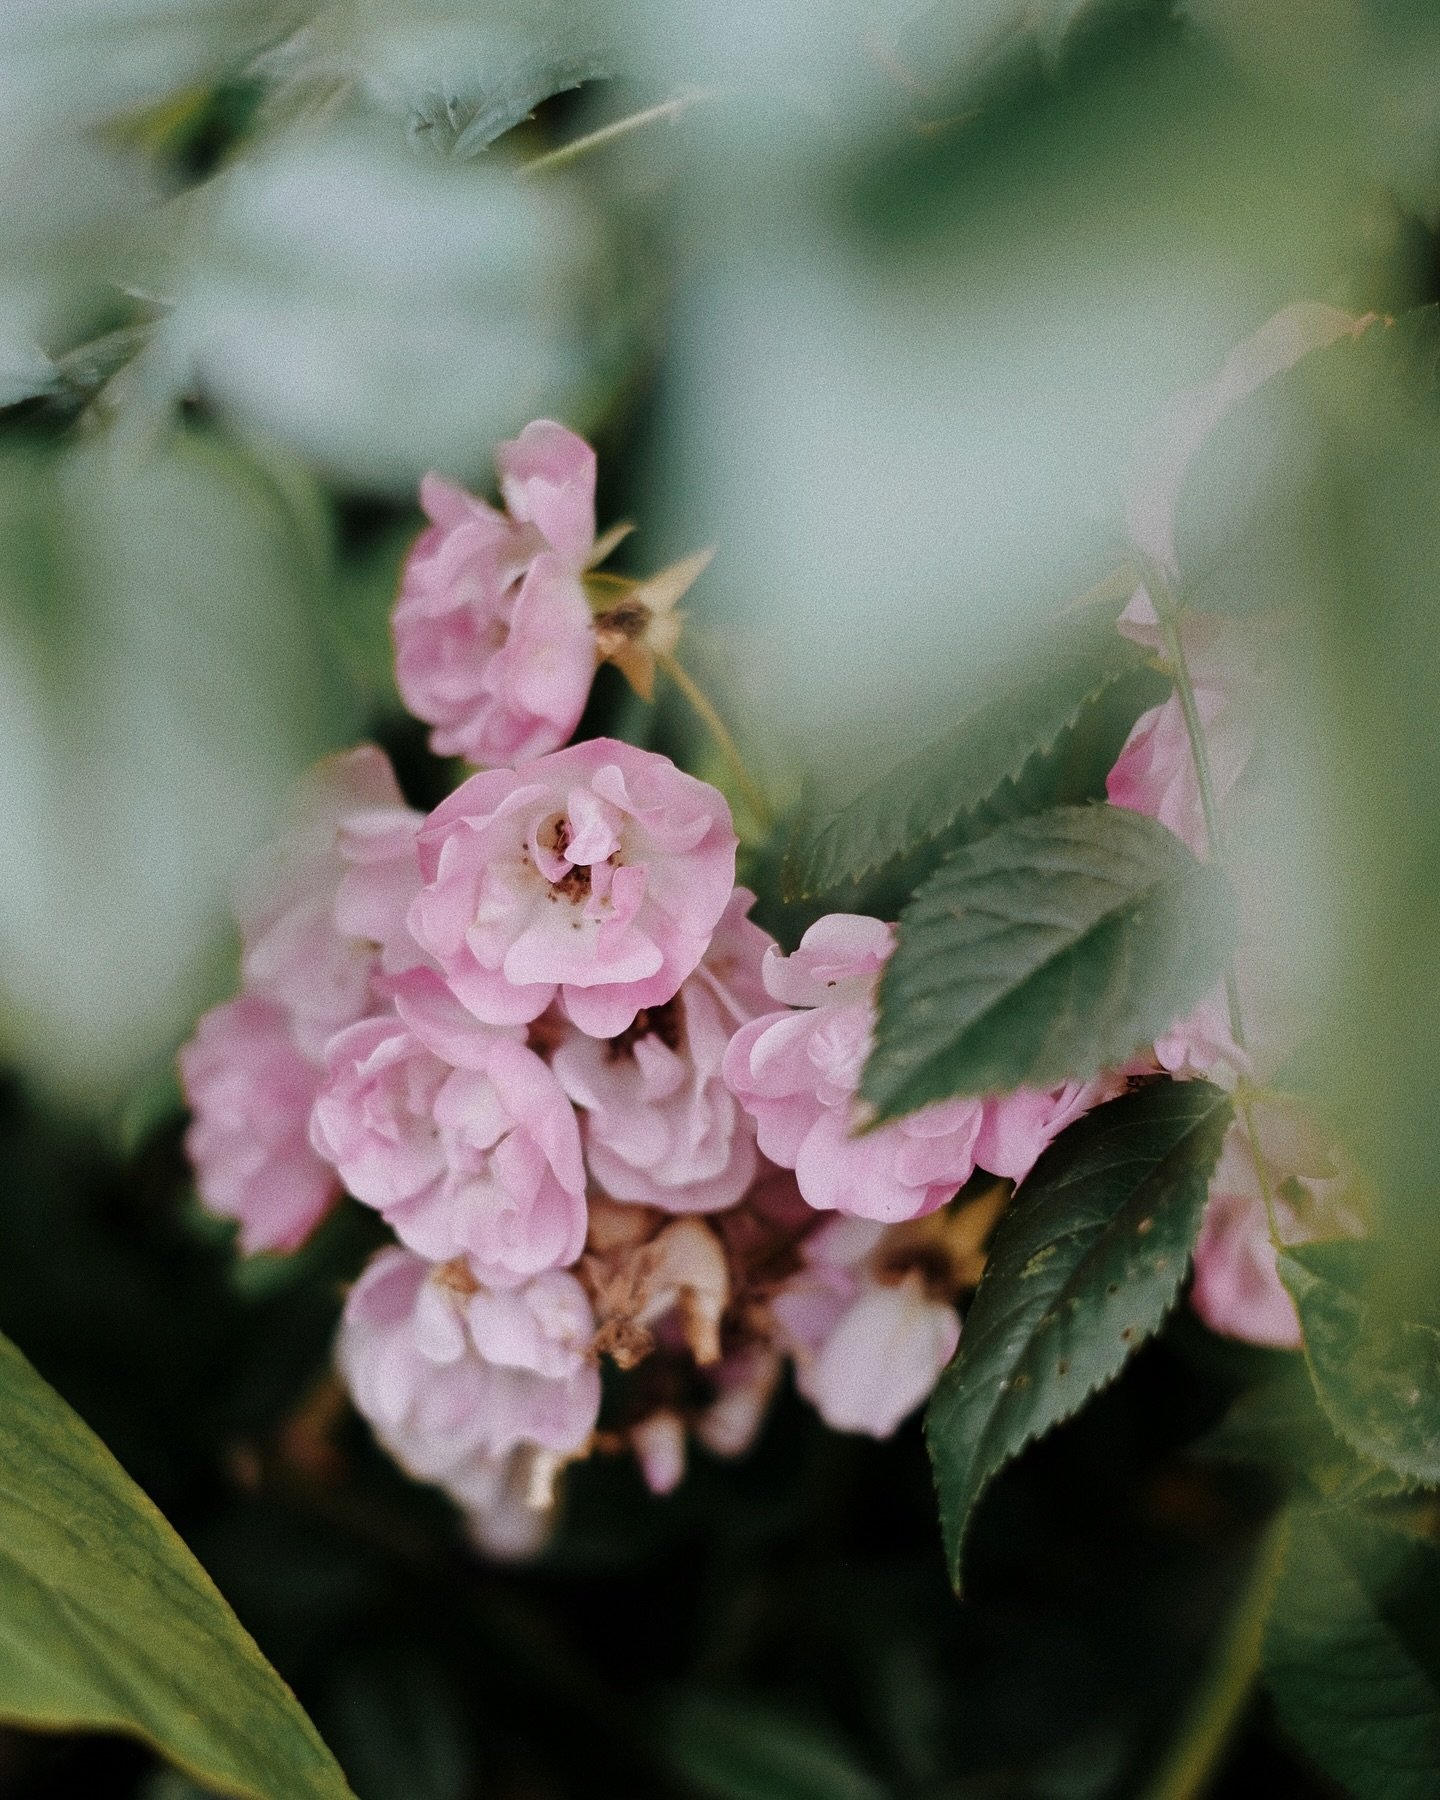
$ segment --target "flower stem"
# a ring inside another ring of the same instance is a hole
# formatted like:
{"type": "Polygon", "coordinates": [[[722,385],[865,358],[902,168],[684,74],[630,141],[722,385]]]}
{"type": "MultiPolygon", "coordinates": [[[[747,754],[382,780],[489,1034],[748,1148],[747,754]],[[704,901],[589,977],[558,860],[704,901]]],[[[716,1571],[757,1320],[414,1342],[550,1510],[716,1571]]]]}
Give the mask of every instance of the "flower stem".
{"type": "Polygon", "coordinates": [[[524,173],[544,173],[568,166],[592,152],[653,122],[678,117],[692,106],[715,97],[713,90],[686,89],[668,100],[616,120],[583,136],[533,159],[524,166],[524,173]]]}
{"type": "Polygon", "coordinates": [[[768,834],[774,827],[774,816],[761,788],[750,773],[732,735],[713,704],[672,653],[666,653],[657,659],[660,666],[681,691],[709,730],[729,767],[744,801],[764,833],[768,834]]]}

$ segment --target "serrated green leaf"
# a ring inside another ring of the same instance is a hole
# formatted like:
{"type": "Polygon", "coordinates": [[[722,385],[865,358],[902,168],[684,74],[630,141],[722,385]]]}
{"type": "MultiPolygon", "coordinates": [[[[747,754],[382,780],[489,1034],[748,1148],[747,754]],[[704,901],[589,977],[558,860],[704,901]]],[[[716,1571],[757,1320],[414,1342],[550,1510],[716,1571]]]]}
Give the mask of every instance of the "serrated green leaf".
{"type": "Polygon", "coordinates": [[[217,1793],[257,1800],[310,1796],[317,1800],[346,1800],[351,1790],[308,1719],[179,1538],[96,1437],[44,1383],[14,1346],[0,1338],[0,1718],[32,1727],[115,1730],[141,1738],[217,1793]]]}
{"type": "Polygon", "coordinates": [[[963,1548],[975,1506],[992,1478],[1030,1442],[1075,1412],[1089,1395],[1114,1377],[1133,1350],[1161,1324],[1184,1276],[1231,1109],[1227,1096],[1208,1083],[1155,1082],[1087,1114],[1046,1151],[1000,1221],[983,1279],[964,1325],[957,1353],[938,1383],[926,1422],[948,1564],[958,1588],[963,1548]]]}
{"type": "Polygon", "coordinates": [[[1294,1515],[1284,1571],[1265,1641],[1264,1668],[1282,1723],[1323,1770],[1361,1800],[1434,1800],[1440,1790],[1440,1557],[1433,1545],[1358,1514],[1336,1515],[1303,1510],[1294,1515]]]}
{"type": "Polygon", "coordinates": [[[1375,1244],[1345,1240],[1292,1247],[1278,1259],[1279,1271],[1300,1312],[1306,1356],[1322,1407],[1337,1432],[1361,1455],[1421,1485],[1440,1485],[1440,1331],[1435,1320],[1401,1317],[1387,1300],[1383,1283],[1390,1254],[1375,1244]]]}
{"type": "Polygon", "coordinates": [[[1097,606],[1058,622],[1029,655],[1005,675],[991,695],[941,738],[834,812],[801,816],[792,834],[783,875],[788,897],[795,899],[833,894],[947,832],[962,818],[991,802],[1007,784],[1019,783],[1030,761],[1048,751],[1091,701],[1141,662],[1142,651],[1114,629],[1115,607],[1097,606]]]}
{"type": "Polygon", "coordinates": [[[920,887],[900,918],[897,945],[880,982],[875,1043],[860,1090],[885,1119],[943,1098],[1058,1084],[1120,1063],[1195,1005],[1218,979],[1235,943],[1235,905],[1226,878],[1215,866],[1200,863],[1174,834],[1151,819],[1113,806],[1061,807],[1013,823],[960,850],[920,887]]]}

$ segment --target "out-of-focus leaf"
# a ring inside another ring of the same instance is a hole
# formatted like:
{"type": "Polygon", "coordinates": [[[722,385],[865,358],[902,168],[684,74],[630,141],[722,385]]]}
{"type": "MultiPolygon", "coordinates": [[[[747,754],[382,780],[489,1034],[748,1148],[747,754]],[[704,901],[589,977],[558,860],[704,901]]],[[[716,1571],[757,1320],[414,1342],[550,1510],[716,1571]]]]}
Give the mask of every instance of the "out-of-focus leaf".
{"type": "Polygon", "coordinates": [[[210,215],[190,246],[188,271],[157,351],[182,385],[197,384],[206,394],[350,483],[404,490],[432,466],[462,480],[487,470],[494,442],[540,414],[574,419],[623,329],[623,308],[601,311],[599,238],[577,194],[561,182],[526,182],[498,163],[463,164],[417,157],[380,133],[353,128],[324,135],[288,134],[255,159],[227,170],[215,187],[210,215]]]}
{"type": "Polygon", "coordinates": [[[0,1716],[27,1725],[124,1731],[141,1738],[220,1793],[258,1800],[288,1796],[343,1800],[351,1792],[314,1728],[185,1546],[97,1439],[6,1340],[0,1339],[0,1518],[0,1716]]]}
{"type": "Polygon", "coordinates": [[[785,869],[787,896],[796,899],[838,893],[909,851],[947,832],[961,817],[982,807],[1005,785],[1019,783],[1029,763],[1051,749],[1088,702],[1137,664],[1142,652],[1114,629],[1116,607],[1096,607],[1079,616],[1060,620],[1018,666],[1003,671],[996,689],[942,738],[885,775],[835,812],[803,812],[793,832],[785,869]]]}
{"type": "Polygon", "coordinates": [[[948,1563],[958,1588],[965,1540],[976,1503],[996,1473],[1033,1440],[1076,1411],[1090,1394],[1110,1380],[1168,1312],[1185,1273],[1231,1109],[1227,1096],[1207,1083],[1156,1082],[1121,1097],[1081,1118],[1046,1151],[1001,1218],[979,1289],[965,1321],[958,1350],[936,1388],[925,1421],[948,1563]]]}
{"type": "Polygon", "coordinates": [[[465,1703],[445,1665],[421,1646],[392,1636],[333,1658],[322,1699],[316,1702],[316,1715],[361,1800],[466,1800],[476,1748],[467,1726],[465,1703]]]}
{"type": "Polygon", "coordinates": [[[0,862],[0,1032],[30,1069],[70,1090],[107,1095],[167,1054],[192,1017],[240,861],[273,824],[298,769],[342,735],[346,722],[323,658],[318,620],[329,577],[321,529],[303,508],[311,490],[300,476],[277,481],[266,467],[196,435],[182,434],[148,451],[104,439],[67,454],[10,454],[0,464],[0,821],[7,853],[0,862]]]}
{"type": "Polygon", "coordinates": [[[607,7],[574,0],[495,0],[481,7],[458,0],[337,0],[320,8],[301,30],[261,60],[255,71],[273,87],[271,109],[292,113],[347,97],[400,117],[415,145],[463,157],[483,149],[551,96],[611,72],[607,7]]]}
{"type": "Polygon", "coordinates": [[[1293,1246],[1279,1258],[1279,1274],[1296,1302],[1304,1333],[1306,1355],[1323,1409],[1336,1430],[1364,1457],[1417,1483],[1440,1486],[1440,1311],[1429,1319],[1398,1317],[1385,1277],[1394,1255],[1374,1244],[1346,1240],[1293,1246]]]}
{"type": "Polygon", "coordinates": [[[1433,1800],[1440,1791],[1440,1637],[1434,1625],[1440,1614],[1440,1556],[1435,1546],[1358,1514],[1338,1515],[1296,1510],[1285,1565],[1265,1644],[1265,1672],[1282,1722],[1320,1767],[1360,1800],[1433,1800]]]}
{"type": "Polygon", "coordinates": [[[1214,985],[1235,942],[1235,907],[1228,883],[1216,867],[1200,863],[1175,835],[1149,817],[1103,805],[1058,808],[1017,821],[958,851],[920,887],[901,916],[897,946],[881,977],[875,1046],[863,1075],[861,1091],[885,1119],[952,1096],[1048,1086],[1120,1063],[1191,1008],[1214,985]]]}
{"type": "Polygon", "coordinates": [[[664,1722],[664,1741],[672,1764],[694,1790],[715,1800],[885,1800],[889,1789],[868,1771],[837,1732],[816,1721],[759,1700],[698,1692],[683,1696],[669,1711],[664,1722]]]}

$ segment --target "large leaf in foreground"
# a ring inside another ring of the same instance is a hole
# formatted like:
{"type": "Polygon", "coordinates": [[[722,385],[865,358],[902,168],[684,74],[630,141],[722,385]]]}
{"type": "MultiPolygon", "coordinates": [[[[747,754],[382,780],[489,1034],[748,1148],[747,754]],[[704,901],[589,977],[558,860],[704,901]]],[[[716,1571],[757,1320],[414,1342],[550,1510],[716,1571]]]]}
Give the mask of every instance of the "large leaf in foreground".
{"type": "Polygon", "coordinates": [[[989,1482],[1025,1445],[1077,1411],[1086,1398],[1116,1375],[1131,1352],[1161,1324],[1183,1277],[1231,1110],[1229,1098],[1208,1083],[1157,1082],[1129,1093],[1084,1117],[1046,1152],[1004,1213],[955,1357],[941,1377],[926,1418],[950,1573],[959,1586],[963,1545],[974,1508],[989,1482]]]}
{"type": "Polygon", "coordinates": [[[1302,1510],[1295,1515],[1281,1585],[1266,1637],[1265,1670],[1282,1723],[1322,1768],[1361,1800],[1433,1800],[1440,1792],[1440,1561],[1435,1546],[1360,1515],[1331,1515],[1302,1510]]]}
{"type": "Polygon", "coordinates": [[[1005,784],[1018,782],[1029,763],[1052,747],[1090,701],[1139,664],[1142,652],[1114,629],[1114,607],[1096,606],[1059,622],[975,709],[938,740],[895,768],[836,811],[802,816],[794,831],[785,864],[786,893],[793,899],[833,893],[946,832],[956,821],[990,801],[1005,784]]]}
{"type": "Polygon", "coordinates": [[[1221,871],[1198,861],[1178,838],[1152,819],[1111,806],[1060,807],[1017,821],[960,850],[922,885],[901,917],[897,947],[881,979],[876,1045],[863,1075],[862,1094],[887,1118],[939,1099],[1057,1083],[1120,1063],[1190,1009],[1216,983],[1234,944],[1234,899],[1221,871]]]}
{"type": "Polygon", "coordinates": [[[1386,1300],[1384,1253],[1376,1245],[1346,1240],[1292,1247],[1279,1261],[1279,1271],[1299,1310],[1308,1360],[1319,1399],[1332,1425],[1361,1455],[1418,1483],[1440,1486],[1440,1317],[1405,1318],[1386,1300]]]}
{"type": "Polygon", "coordinates": [[[116,1730],[147,1741],[211,1789],[248,1800],[344,1800],[351,1790],[298,1704],[183,1543],[101,1443],[6,1340],[0,1337],[0,1718],[30,1726],[116,1730]]]}

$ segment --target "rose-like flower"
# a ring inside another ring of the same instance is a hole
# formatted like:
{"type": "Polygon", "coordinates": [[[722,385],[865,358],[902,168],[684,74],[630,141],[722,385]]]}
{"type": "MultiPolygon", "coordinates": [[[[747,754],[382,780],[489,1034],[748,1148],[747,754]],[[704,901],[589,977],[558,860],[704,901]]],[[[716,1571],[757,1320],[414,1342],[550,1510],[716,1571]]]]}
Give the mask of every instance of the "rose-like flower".
{"type": "MultiPolygon", "coordinates": [[[[372,889],[381,882],[396,894],[419,887],[413,836],[420,817],[405,805],[387,758],[369,745],[325,759],[310,771],[299,788],[289,822],[279,839],[253,863],[237,894],[235,911],[243,939],[242,980],[245,990],[274,1002],[288,1014],[297,1048],[318,1063],[332,1034],[369,1010],[379,931],[372,889]],[[347,905],[343,922],[336,913],[343,892],[347,905]]],[[[403,949],[395,932],[393,920],[385,935],[392,963],[419,962],[419,951],[403,949]]]]}
{"type": "Polygon", "coordinates": [[[573,1276],[557,1271],[540,1276],[516,1293],[490,1296],[464,1262],[436,1267],[401,1249],[388,1249],[373,1258],[347,1299],[337,1347],[338,1364],[359,1409],[384,1447],[412,1476],[441,1485],[470,1514],[476,1537],[511,1553],[532,1548],[539,1531],[525,1532],[525,1518],[511,1515],[529,1499],[542,1527],[550,1483],[542,1480],[517,1493],[517,1457],[533,1476],[584,1450],[599,1411],[599,1377],[587,1354],[593,1323],[586,1297],[573,1276]]]}
{"type": "Polygon", "coordinates": [[[725,1051],[737,1027],[766,1009],[768,998],[760,975],[762,960],[774,940],[746,917],[755,895],[737,887],[703,961],[670,1002],[640,1012],[629,1030],[613,1040],[598,1040],[575,1032],[556,1050],[551,1065],[565,1090],[583,1111],[586,1154],[592,1176],[613,1199],[651,1205],[669,1212],[710,1212],[733,1206],[750,1186],[758,1167],[754,1124],[724,1084],[721,1072],[725,1051]]]}
{"type": "Polygon", "coordinates": [[[892,927],[862,915],[831,914],[812,925],[791,957],[767,951],[762,972],[768,994],[788,1005],[741,1026],[726,1052],[723,1069],[726,1084],[756,1121],[760,1149],[772,1162],[794,1170],[801,1193],[810,1206],[889,1223],[935,1210],[955,1194],[972,1173],[984,1109],[978,1100],[936,1102],[903,1119],[858,1136],[857,1090],[873,1034],[875,979],[893,944],[892,927]]]}
{"type": "Polygon", "coordinates": [[[211,1212],[238,1222],[244,1252],[292,1250],[307,1238],[341,1192],[333,1170],[312,1149],[308,1134],[310,1111],[320,1082],[320,1070],[296,1048],[285,1011],[266,999],[249,994],[217,1006],[203,1016],[192,1039],[180,1053],[180,1074],[193,1119],[186,1136],[186,1150],[195,1169],[200,1199],[211,1212]]]}
{"type": "Polygon", "coordinates": [[[914,1268],[897,1274],[885,1272],[885,1231],[870,1221],[836,1219],[811,1236],[804,1246],[805,1265],[785,1282],[772,1300],[772,1311],[795,1362],[797,1386],[833,1428],[885,1438],[927,1397],[959,1341],[960,1321],[953,1306],[927,1292],[922,1274],[914,1268]]]}
{"type": "Polygon", "coordinates": [[[436,1261],[467,1255],[484,1281],[511,1286],[544,1270],[572,1263],[583,1247],[586,1218],[583,1169],[577,1123],[572,1108],[545,1063],[511,1034],[474,1026],[461,1068],[433,1053],[397,1017],[363,1020],[331,1040],[325,1082],[315,1105],[311,1131],[316,1150],[335,1165],[351,1194],[380,1211],[406,1246],[436,1261]]]}
{"type": "Polygon", "coordinates": [[[420,947],[434,957],[455,995],[480,1019],[497,1025],[537,1019],[558,993],[571,1020],[591,1036],[614,1037],[631,1027],[639,1010],[664,1005],[701,961],[733,890],[736,840],[727,804],[719,791],[679,771],[668,758],[609,739],[597,738],[515,769],[476,774],[439,805],[419,832],[419,856],[425,885],[409,912],[410,929],[420,947]]]}
{"type": "Polygon", "coordinates": [[[574,733],[593,680],[598,653],[582,576],[595,550],[595,454],[579,437],[551,421],[537,421],[496,453],[508,515],[431,474],[421,484],[421,504],[432,524],[420,536],[407,561],[394,617],[397,682],[408,709],[434,727],[430,742],[437,755],[459,754],[480,765],[506,765],[555,750],[574,733]]]}

